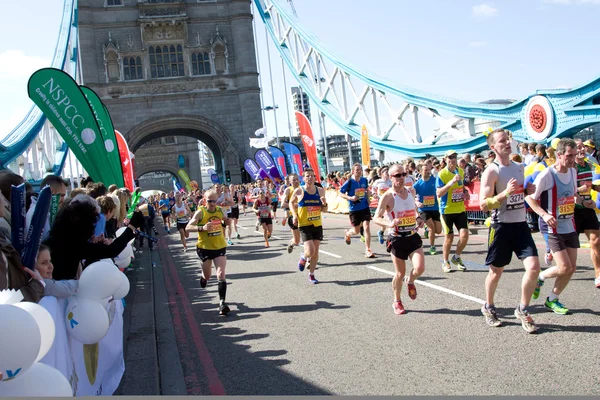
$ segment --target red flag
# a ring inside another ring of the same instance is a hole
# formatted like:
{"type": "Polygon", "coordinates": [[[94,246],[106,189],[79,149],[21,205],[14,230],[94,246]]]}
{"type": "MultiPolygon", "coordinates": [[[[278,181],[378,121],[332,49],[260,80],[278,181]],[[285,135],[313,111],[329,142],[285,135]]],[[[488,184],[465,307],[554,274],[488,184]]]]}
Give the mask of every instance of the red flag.
{"type": "Polygon", "coordinates": [[[321,183],[319,168],[318,169],[317,152],[316,143],[315,143],[310,122],[304,114],[300,112],[295,112],[301,135],[306,155],[308,162],[311,167],[315,172],[317,182],[321,183]]]}
{"type": "Polygon", "coordinates": [[[121,162],[122,166],[123,173],[123,177],[125,182],[125,186],[133,193],[135,189],[133,169],[132,161],[130,156],[130,152],[126,141],[123,135],[119,131],[115,130],[115,134],[121,162]]]}

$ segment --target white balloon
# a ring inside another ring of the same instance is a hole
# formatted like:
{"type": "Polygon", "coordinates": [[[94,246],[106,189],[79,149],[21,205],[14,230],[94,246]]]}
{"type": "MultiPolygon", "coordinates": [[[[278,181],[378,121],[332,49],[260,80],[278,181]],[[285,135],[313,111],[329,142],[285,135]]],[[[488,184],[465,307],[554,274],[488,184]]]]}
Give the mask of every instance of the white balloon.
{"type": "Polygon", "coordinates": [[[55,323],[50,313],[43,307],[35,303],[29,302],[22,302],[13,305],[20,308],[21,308],[28,312],[35,320],[40,331],[41,341],[40,349],[35,362],[37,362],[43,358],[48,352],[52,346],[55,336],[55,323]]]}
{"type": "Polygon", "coordinates": [[[111,296],[118,288],[120,284],[120,275],[121,273],[111,260],[95,262],[84,269],[79,280],[79,284],[77,292],[77,296],[95,300],[99,300],[111,296]]]}
{"type": "Polygon", "coordinates": [[[39,363],[34,363],[31,368],[18,379],[11,380],[0,383],[0,397],[40,397],[44,396],[51,397],[73,397],[73,392],[70,383],[64,375],[58,370],[45,364],[39,363]]]}
{"type": "Polygon", "coordinates": [[[107,333],[109,326],[109,318],[104,306],[97,301],[73,296],[69,301],[66,312],[66,324],[67,332],[76,340],[83,344],[94,344],[99,342],[107,333]]]}
{"type": "Polygon", "coordinates": [[[0,308],[0,372],[2,373],[4,381],[0,381],[0,386],[2,386],[6,380],[16,376],[19,377],[34,364],[36,358],[40,352],[41,342],[41,335],[35,319],[30,313],[23,309],[15,306],[2,304],[0,308]]]}
{"type": "Polygon", "coordinates": [[[129,280],[126,275],[123,273],[120,275],[122,276],[120,285],[118,289],[113,295],[115,299],[119,300],[125,297],[128,293],[130,289],[130,284],[129,280]]]}
{"type": "Polygon", "coordinates": [[[102,299],[98,301],[102,306],[105,310],[111,300],[113,300],[113,297],[111,296],[104,299],[102,299]]]}
{"type": "Polygon", "coordinates": [[[118,268],[123,269],[127,267],[131,262],[131,256],[127,255],[126,257],[122,258],[115,258],[115,264],[116,264],[118,268]]]}

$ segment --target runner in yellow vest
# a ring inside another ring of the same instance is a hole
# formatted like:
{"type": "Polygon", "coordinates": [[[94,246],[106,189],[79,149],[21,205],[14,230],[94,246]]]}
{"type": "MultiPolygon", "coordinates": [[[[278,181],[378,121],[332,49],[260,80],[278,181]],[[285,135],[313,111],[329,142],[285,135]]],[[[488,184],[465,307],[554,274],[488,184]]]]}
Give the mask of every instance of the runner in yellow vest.
{"type": "Polygon", "coordinates": [[[218,282],[218,292],[220,301],[219,308],[220,315],[226,315],[231,310],[225,302],[227,285],[225,275],[226,261],[226,248],[227,246],[224,235],[224,228],[228,223],[228,219],[221,209],[216,204],[218,196],[216,190],[208,190],[204,195],[206,206],[200,206],[186,227],[186,232],[198,232],[197,253],[202,262],[202,272],[200,280],[200,287],[205,288],[208,280],[211,276],[212,265],[214,260],[218,282]]]}

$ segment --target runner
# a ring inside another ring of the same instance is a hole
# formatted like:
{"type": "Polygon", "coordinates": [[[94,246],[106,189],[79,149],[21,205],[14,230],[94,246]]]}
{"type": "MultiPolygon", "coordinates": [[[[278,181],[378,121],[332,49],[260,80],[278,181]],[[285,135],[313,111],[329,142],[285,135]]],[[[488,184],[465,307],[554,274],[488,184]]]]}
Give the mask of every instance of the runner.
{"type": "Polygon", "coordinates": [[[419,209],[420,215],[425,222],[428,228],[428,236],[430,244],[429,255],[436,255],[435,239],[437,235],[441,234],[442,230],[442,225],[440,219],[439,207],[436,195],[436,179],[431,175],[432,166],[431,162],[426,162],[422,167],[422,176],[414,185],[414,189],[417,196],[415,203],[419,209]]]}
{"type": "Polygon", "coordinates": [[[557,146],[556,153],[556,164],[540,172],[534,182],[536,187],[534,193],[526,197],[526,201],[533,210],[544,220],[539,222],[547,227],[549,243],[556,265],[549,268],[540,273],[533,294],[533,299],[537,299],[545,280],[551,278],[556,278],[552,292],[545,301],[545,307],[557,314],[565,315],[570,312],[559,300],[559,295],[563,292],[576,269],[577,250],[580,246],[579,240],[573,221],[576,203],[581,204],[583,199],[578,195],[576,186],[577,178],[574,167],[577,145],[572,139],[561,139],[557,146]]]}
{"type": "Polygon", "coordinates": [[[453,225],[459,232],[459,239],[456,247],[456,251],[451,261],[460,271],[467,271],[463,263],[460,256],[467,244],[469,235],[467,215],[466,216],[464,201],[465,192],[464,183],[464,171],[457,167],[457,153],[453,150],[448,150],[445,155],[447,166],[442,169],[438,174],[436,181],[436,192],[440,205],[441,218],[442,226],[445,237],[443,245],[443,259],[442,270],[445,272],[451,272],[451,266],[449,260],[449,255],[454,237],[453,225]]]}
{"type": "Polygon", "coordinates": [[[172,213],[176,219],[176,224],[177,230],[180,234],[180,239],[185,253],[187,250],[187,244],[186,240],[189,236],[189,232],[186,232],[186,227],[189,221],[189,216],[192,214],[187,204],[182,201],[182,193],[175,193],[175,203],[172,208],[172,213]]]}
{"type": "Polygon", "coordinates": [[[294,246],[298,246],[300,243],[300,233],[297,225],[293,223],[293,214],[291,210],[290,201],[294,193],[300,186],[299,178],[297,174],[291,173],[287,178],[290,184],[285,190],[282,197],[283,199],[282,207],[287,213],[288,225],[292,233],[292,238],[289,243],[287,249],[288,253],[292,252],[294,246]]]}
{"type": "Polygon", "coordinates": [[[595,287],[600,289],[600,225],[595,210],[595,203],[591,197],[592,184],[593,176],[592,165],[586,161],[586,148],[580,139],[575,139],[578,152],[576,157],[577,181],[578,192],[583,200],[583,205],[575,204],[574,218],[577,234],[584,233],[588,238],[590,245],[590,253],[595,272],[595,287]]]}
{"type": "MultiPolygon", "coordinates": [[[[216,190],[219,195],[217,202],[217,205],[220,206],[223,212],[229,219],[229,215],[231,215],[231,207],[234,203],[233,198],[230,191],[229,186],[225,185],[219,185],[220,190],[216,190]]],[[[231,240],[231,229],[228,223],[226,231],[227,238],[227,244],[230,246],[234,244],[231,240]]]]}
{"type": "MultiPolygon", "coordinates": [[[[169,208],[170,216],[171,217],[169,220],[171,225],[172,223],[176,228],[176,218],[174,214],[172,214],[173,207],[175,204],[175,192],[171,191],[169,194],[168,199],[169,208]]],[[[170,225],[169,227],[169,234],[170,232],[170,225]]]]}
{"type": "Polygon", "coordinates": [[[219,309],[219,315],[227,315],[231,310],[225,302],[227,287],[225,271],[227,262],[226,253],[226,244],[223,231],[223,225],[228,223],[227,218],[220,207],[216,206],[218,196],[216,190],[208,190],[204,195],[207,206],[200,206],[186,227],[186,232],[198,232],[197,253],[202,263],[202,271],[200,281],[201,288],[206,288],[208,279],[211,277],[213,261],[214,262],[218,281],[219,309]]]}
{"type": "Polygon", "coordinates": [[[381,197],[375,215],[374,222],[380,226],[388,228],[387,251],[391,253],[391,257],[396,271],[392,283],[394,294],[393,310],[396,315],[401,315],[407,313],[401,301],[401,291],[403,282],[406,282],[409,296],[413,301],[417,298],[417,292],[414,281],[423,274],[425,265],[421,239],[417,231],[423,226],[424,221],[418,214],[412,193],[406,188],[404,180],[407,175],[402,165],[397,164],[390,167],[390,174],[392,178],[392,188],[381,197]],[[406,278],[406,261],[409,257],[414,267],[406,278]]]}
{"type": "Polygon", "coordinates": [[[232,199],[233,205],[231,206],[230,213],[227,214],[228,219],[230,220],[230,224],[227,227],[228,231],[227,236],[231,237],[232,230],[235,230],[237,240],[241,238],[241,237],[238,231],[239,209],[240,202],[242,197],[239,190],[237,189],[235,185],[230,185],[230,193],[233,193],[232,199]]]}
{"type": "Polygon", "coordinates": [[[371,215],[368,200],[368,180],[362,176],[363,172],[361,164],[355,163],[352,170],[353,173],[340,189],[339,194],[344,199],[348,200],[350,213],[350,221],[353,227],[352,229],[345,231],[345,241],[349,246],[351,242],[351,236],[360,233],[360,227],[364,227],[365,243],[365,257],[370,258],[376,258],[370,247],[371,239],[370,227],[371,215]]]}
{"type": "Polygon", "coordinates": [[[269,193],[271,201],[271,205],[273,213],[273,219],[277,221],[277,213],[276,215],[279,200],[278,199],[278,194],[274,184],[271,181],[268,186],[269,190],[268,194],[269,193]]]}
{"type": "Polygon", "coordinates": [[[169,235],[170,233],[170,211],[171,207],[169,205],[169,201],[167,197],[166,193],[162,193],[161,196],[159,203],[160,208],[164,226],[165,230],[169,235]]]}
{"type": "Polygon", "coordinates": [[[268,241],[271,236],[272,231],[273,227],[271,211],[270,212],[271,203],[270,198],[266,196],[264,189],[259,191],[259,196],[254,202],[253,208],[261,225],[263,229],[263,234],[265,242],[265,248],[269,248],[269,243],[268,241]]]}
{"type": "MultiPolygon", "coordinates": [[[[515,317],[520,321],[523,329],[529,333],[535,333],[538,329],[527,309],[536,284],[536,280],[540,270],[540,266],[537,249],[526,221],[526,213],[524,201],[524,165],[510,161],[511,143],[507,130],[499,129],[490,133],[487,138],[488,145],[496,155],[495,159],[485,170],[482,176],[479,198],[481,199],[481,210],[485,212],[492,211],[488,242],[488,250],[486,261],[489,271],[485,282],[486,302],[481,309],[487,324],[498,328],[502,323],[498,318],[494,303],[494,295],[503,272],[503,268],[511,262],[513,252],[523,263],[525,270],[521,285],[521,300],[514,312],[515,317]]],[[[535,189],[529,185],[528,190],[535,189]]]]}
{"type": "Polygon", "coordinates": [[[327,210],[327,205],[325,197],[325,190],[315,186],[315,174],[312,169],[306,168],[303,172],[305,186],[296,188],[293,193],[291,199],[291,208],[293,216],[291,224],[297,226],[304,244],[304,250],[298,263],[298,267],[301,272],[304,271],[306,264],[308,263],[309,274],[308,279],[311,284],[318,284],[319,282],[315,277],[314,272],[318,262],[318,255],[320,243],[323,239],[323,230],[321,213],[327,210]]]}
{"type": "MultiPolygon", "coordinates": [[[[381,178],[374,181],[372,185],[372,193],[379,201],[384,194],[392,187],[392,183],[389,177],[389,171],[388,167],[382,167],[379,171],[381,178]]],[[[381,245],[385,242],[384,231],[383,227],[378,230],[378,238],[381,245]]]]}

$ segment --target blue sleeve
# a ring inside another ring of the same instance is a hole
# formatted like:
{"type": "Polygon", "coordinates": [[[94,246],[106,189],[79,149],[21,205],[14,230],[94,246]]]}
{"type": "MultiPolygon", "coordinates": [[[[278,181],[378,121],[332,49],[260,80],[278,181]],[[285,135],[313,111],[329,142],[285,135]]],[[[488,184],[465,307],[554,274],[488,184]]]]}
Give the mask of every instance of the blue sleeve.
{"type": "Polygon", "coordinates": [[[417,193],[423,184],[423,181],[419,179],[413,186],[413,188],[414,188],[417,193]]]}
{"type": "Polygon", "coordinates": [[[436,189],[439,188],[441,188],[445,186],[445,184],[440,177],[439,173],[438,176],[436,178],[436,189]]]}
{"type": "Polygon", "coordinates": [[[346,194],[348,193],[350,181],[352,180],[348,179],[342,186],[340,189],[340,192],[346,194]]]}

